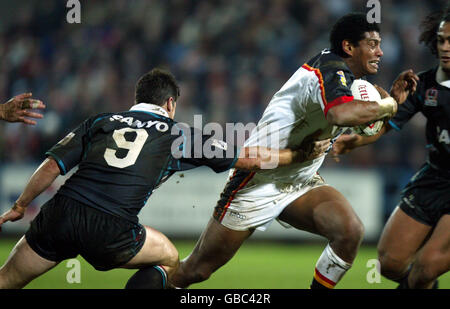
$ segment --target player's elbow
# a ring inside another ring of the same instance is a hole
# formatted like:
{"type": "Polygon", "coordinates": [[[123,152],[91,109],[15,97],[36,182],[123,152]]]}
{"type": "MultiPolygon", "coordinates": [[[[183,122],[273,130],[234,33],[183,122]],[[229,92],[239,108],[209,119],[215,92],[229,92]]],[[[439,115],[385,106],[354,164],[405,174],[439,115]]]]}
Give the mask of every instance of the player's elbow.
{"type": "Polygon", "coordinates": [[[57,163],[52,157],[48,157],[44,162],[42,168],[44,169],[45,173],[56,178],[59,174],[60,176],[60,171],[59,167],[57,163]]]}
{"type": "Polygon", "coordinates": [[[338,126],[349,126],[353,125],[354,120],[351,114],[344,112],[343,112],[336,108],[333,108],[329,109],[327,114],[326,117],[327,120],[330,124],[338,126]]]}

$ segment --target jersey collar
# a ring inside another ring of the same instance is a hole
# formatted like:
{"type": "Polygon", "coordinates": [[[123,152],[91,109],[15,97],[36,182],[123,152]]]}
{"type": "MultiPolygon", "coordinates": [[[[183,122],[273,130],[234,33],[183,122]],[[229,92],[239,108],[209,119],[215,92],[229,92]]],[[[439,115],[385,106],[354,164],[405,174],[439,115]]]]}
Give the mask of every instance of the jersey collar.
{"type": "Polygon", "coordinates": [[[156,114],[169,118],[169,113],[168,115],[167,111],[160,106],[154,104],[148,103],[138,103],[131,107],[130,111],[141,111],[148,112],[156,114]]]}
{"type": "Polygon", "coordinates": [[[450,79],[447,79],[446,75],[443,71],[441,67],[439,66],[436,72],[436,80],[439,84],[448,88],[450,88],[450,79]]]}

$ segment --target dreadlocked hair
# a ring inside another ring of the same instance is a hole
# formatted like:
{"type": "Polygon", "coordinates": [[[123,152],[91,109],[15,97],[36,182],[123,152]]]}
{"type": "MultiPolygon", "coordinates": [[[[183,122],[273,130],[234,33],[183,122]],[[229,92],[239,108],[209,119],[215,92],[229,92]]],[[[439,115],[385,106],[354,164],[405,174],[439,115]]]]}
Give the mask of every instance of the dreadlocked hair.
{"type": "Polygon", "coordinates": [[[449,22],[450,20],[450,12],[448,4],[444,10],[432,13],[425,17],[425,18],[420,25],[421,33],[419,39],[419,43],[424,43],[430,50],[433,55],[437,55],[437,32],[442,21],[449,22]]]}

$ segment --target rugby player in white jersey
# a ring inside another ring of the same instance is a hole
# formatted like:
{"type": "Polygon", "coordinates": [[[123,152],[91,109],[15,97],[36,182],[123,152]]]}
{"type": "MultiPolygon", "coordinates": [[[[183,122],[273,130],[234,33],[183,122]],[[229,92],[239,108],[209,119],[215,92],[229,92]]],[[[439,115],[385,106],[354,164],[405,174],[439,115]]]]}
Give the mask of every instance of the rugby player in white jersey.
{"type": "MultiPolygon", "coordinates": [[[[192,253],[182,263],[170,280],[175,287],[186,287],[193,283],[205,280],[216,270],[230,260],[245,240],[251,236],[255,229],[264,230],[276,219],[284,224],[325,237],[330,241],[317,261],[311,288],[333,288],[351,266],[363,237],[363,225],[349,203],[343,195],[324,181],[317,172],[324,159],[324,155],[315,159],[286,167],[257,172],[232,170],[225,188],[218,202],[213,215],[192,253]]],[[[397,105],[409,90],[413,81],[407,72],[400,74],[390,94],[378,87],[383,99],[379,102],[354,100],[350,88],[353,80],[377,73],[383,53],[380,46],[381,41],[378,24],[367,22],[365,13],[352,13],[343,17],[334,25],[330,35],[331,50],[324,50],[300,67],[272,98],[256,128],[246,142],[245,146],[262,145],[275,148],[295,148],[310,141],[304,138],[320,130],[317,140],[333,138],[339,136],[340,127],[350,127],[365,124],[379,119],[390,118],[396,113],[397,105]]]]}

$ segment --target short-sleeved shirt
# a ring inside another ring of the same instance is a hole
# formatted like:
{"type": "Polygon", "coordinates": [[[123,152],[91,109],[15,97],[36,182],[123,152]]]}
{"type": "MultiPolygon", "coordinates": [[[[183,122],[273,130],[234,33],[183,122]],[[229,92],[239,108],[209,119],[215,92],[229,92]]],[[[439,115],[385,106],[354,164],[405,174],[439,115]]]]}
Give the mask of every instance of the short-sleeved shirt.
{"type": "Polygon", "coordinates": [[[99,114],[88,119],[49,150],[46,155],[56,159],[62,175],[78,165],[78,169],[65,183],[58,192],[92,207],[134,222],[138,221],[137,215],[155,188],[176,172],[190,169],[201,166],[208,166],[216,172],[222,172],[234,166],[237,156],[237,149],[233,146],[228,146],[224,141],[216,139],[212,136],[202,134],[201,130],[195,130],[182,125],[169,118],[167,112],[159,106],[141,103],[124,112],[99,114]]]}
{"type": "MultiPolygon", "coordinates": [[[[325,49],[301,66],[272,98],[257,126],[243,146],[263,146],[280,149],[290,148],[297,149],[312,134],[319,130],[323,130],[318,139],[336,138],[340,132],[326,120],[326,116],[329,110],[334,106],[347,103],[353,101],[353,96],[350,89],[355,77],[341,57],[329,50],[325,49]]],[[[287,183],[303,183],[311,178],[322,164],[324,156],[313,160],[271,170],[264,170],[258,173],[259,177],[267,177],[268,181],[279,181],[287,183]]]]}
{"type": "Polygon", "coordinates": [[[435,68],[418,74],[419,80],[415,93],[408,96],[407,100],[403,104],[399,106],[397,114],[388,122],[394,129],[399,130],[417,113],[420,112],[427,118],[426,127],[426,136],[428,152],[428,162],[434,167],[440,170],[450,172],[450,88],[444,86],[436,81],[436,76],[437,68],[435,68]]]}

